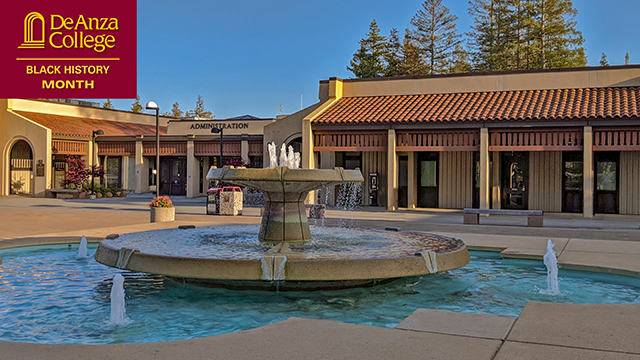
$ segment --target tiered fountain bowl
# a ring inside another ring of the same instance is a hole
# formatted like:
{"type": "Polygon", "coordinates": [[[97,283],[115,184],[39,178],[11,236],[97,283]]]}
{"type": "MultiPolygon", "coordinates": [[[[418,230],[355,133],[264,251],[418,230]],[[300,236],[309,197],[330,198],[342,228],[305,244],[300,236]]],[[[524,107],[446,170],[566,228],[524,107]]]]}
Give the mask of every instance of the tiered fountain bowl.
{"type": "Polygon", "coordinates": [[[262,190],[266,203],[259,232],[256,226],[225,226],[162,230],[128,234],[101,242],[95,256],[97,261],[106,265],[138,272],[164,275],[193,283],[242,289],[248,288],[292,290],[308,290],[368,286],[396,278],[437,273],[465,266],[470,260],[466,245],[459,239],[422,233],[334,228],[314,228],[312,232],[307,221],[305,201],[309,191],[341,183],[364,182],[360,170],[328,169],[291,169],[284,167],[265,169],[250,169],[225,166],[219,169],[211,168],[206,178],[262,190]]]}

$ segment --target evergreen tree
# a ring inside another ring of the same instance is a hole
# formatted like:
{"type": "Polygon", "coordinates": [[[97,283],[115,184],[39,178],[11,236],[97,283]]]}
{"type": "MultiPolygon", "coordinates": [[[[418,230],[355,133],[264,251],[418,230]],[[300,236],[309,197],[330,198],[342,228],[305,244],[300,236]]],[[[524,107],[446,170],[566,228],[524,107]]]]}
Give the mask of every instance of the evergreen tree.
{"type": "Polygon", "coordinates": [[[380,35],[380,31],[374,18],[369,27],[369,31],[364,38],[358,41],[360,47],[356,53],[354,53],[347,70],[353,72],[356,78],[366,78],[379,77],[385,74],[384,60],[386,44],[386,38],[380,35]]]}
{"type": "Polygon", "coordinates": [[[135,113],[142,113],[144,109],[142,105],[140,103],[140,97],[141,96],[137,95],[135,100],[131,107],[131,111],[135,113]]]}
{"type": "Polygon", "coordinates": [[[442,4],[442,0],[425,0],[422,5],[422,9],[417,12],[411,20],[410,24],[415,28],[412,33],[412,36],[423,53],[430,74],[442,74],[448,71],[452,53],[455,48],[460,42],[460,36],[456,31],[456,23],[457,17],[449,12],[448,8],[442,4]]]}
{"type": "Polygon", "coordinates": [[[584,46],[584,39],[581,32],[576,29],[577,22],[575,20],[578,11],[573,7],[571,0],[536,0],[539,5],[534,9],[540,9],[538,14],[534,18],[538,21],[534,25],[534,41],[540,48],[540,67],[544,69],[547,68],[563,68],[584,66],[587,64],[584,46]]]}
{"type": "Polygon", "coordinates": [[[104,102],[103,101],[102,108],[107,109],[114,109],[114,107],[110,99],[106,99],[108,100],[104,102]]]}
{"type": "Polygon", "coordinates": [[[424,62],[420,49],[414,44],[414,40],[412,39],[410,30],[407,28],[403,39],[402,52],[402,61],[400,66],[402,75],[414,76],[429,75],[429,67],[424,62]]]}
{"type": "MultiPolygon", "coordinates": [[[[206,109],[204,105],[204,101],[201,95],[198,95],[198,98],[196,102],[196,106],[194,110],[191,112],[186,112],[189,114],[194,117],[203,118],[209,118],[213,119],[214,117],[211,111],[207,110],[206,109]]],[[[174,105],[174,106],[178,103],[175,103],[174,105]]]]}
{"type": "Polygon", "coordinates": [[[600,66],[609,66],[609,63],[607,59],[607,55],[603,52],[601,58],[599,62],[600,66]]]}
{"type": "Polygon", "coordinates": [[[461,45],[457,45],[452,54],[452,60],[448,72],[452,74],[469,73],[473,71],[473,69],[467,52],[461,45]]]}
{"type": "Polygon", "coordinates": [[[184,113],[179,107],[179,103],[177,102],[175,102],[172,106],[171,112],[168,112],[168,116],[176,118],[182,118],[184,117],[184,113]]]}
{"type": "Polygon", "coordinates": [[[626,52],[624,64],[626,65],[630,65],[630,58],[628,52],[626,52]]]}
{"type": "Polygon", "coordinates": [[[509,0],[474,0],[469,2],[470,6],[468,12],[474,18],[474,23],[471,27],[472,31],[467,34],[470,40],[471,52],[475,69],[482,71],[504,71],[513,69],[511,52],[514,44],[513,33],[513,17],[507,5],[509,0]]]}
{"type": "Polygon", "coordinates": [[[388,76],[390,77],[403,75],[401,67],[402,63],[402,44],[399,38],[398,30],[393,27],[390,31],[389,37],[387,38],[386,49],[384,56],[385,64],[384,76],[388,76]]]}

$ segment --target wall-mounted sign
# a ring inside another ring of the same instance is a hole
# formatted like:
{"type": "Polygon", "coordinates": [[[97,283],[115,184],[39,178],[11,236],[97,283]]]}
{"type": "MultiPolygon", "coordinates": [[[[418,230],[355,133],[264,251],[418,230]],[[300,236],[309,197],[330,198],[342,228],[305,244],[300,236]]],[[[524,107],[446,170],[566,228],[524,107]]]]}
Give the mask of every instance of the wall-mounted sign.
{"type": "Polygon", "coordinates": [[[45,165],[43,161],[44,160],[38,160],[38,162],[36,165],[36,177],[44,177],[45,175],[45,165]]]}

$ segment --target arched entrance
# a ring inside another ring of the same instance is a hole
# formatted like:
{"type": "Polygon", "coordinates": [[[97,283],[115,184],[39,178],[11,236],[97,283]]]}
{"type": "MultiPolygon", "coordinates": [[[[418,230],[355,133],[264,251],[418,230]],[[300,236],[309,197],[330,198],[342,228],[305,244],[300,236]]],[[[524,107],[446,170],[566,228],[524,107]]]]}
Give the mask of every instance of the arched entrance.
{"type": "Polygon", "coordinates": [[[286,145],[288,149],[288,146],[292,146],[295,152],[302,152],[302,137],[298,137],[296,138],[295,138],[288,143],[286,145]]]}
{"type": "Polygon", "coordinates": [[[18,140],[12,147],[10,154],[10,194],[33,194],[33,159],[31,147],[25,140],[18,140]]]}

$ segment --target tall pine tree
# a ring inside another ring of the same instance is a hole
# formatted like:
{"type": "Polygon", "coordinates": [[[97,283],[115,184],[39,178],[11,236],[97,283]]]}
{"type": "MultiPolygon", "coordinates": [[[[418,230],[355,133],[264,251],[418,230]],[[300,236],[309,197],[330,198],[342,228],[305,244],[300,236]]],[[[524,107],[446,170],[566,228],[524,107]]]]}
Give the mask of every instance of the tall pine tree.
{"type": "Polygon", "coordinates": [[[383,76],[385,72],[384,60],[386,47],[386,38],[380,35],[380,30],[374,18],[369,27],[369,31],[364,38],[358,41],[360,47],[351,60],[347,70],[353,72],[356,78],[370,78],[383,76]]]}
{"type": "Polygon", "coordinates": [[[414,41],[411,36],[411,31],[407,28],[403,39],[402,50],[402,60],[400,68],[401,68],[402,75],[411,76],[429,75],[429,66],[424,63],[424,59],[421,51],[414,43],[414,41]]]}
{"type": "Polygon", "coordinates": [[[107,99],[107,101],[106,101],[102,104],[102,108],[107,109],[114,109],[114,107],[111,101],[109,100],[111,99],[107,99]]]}
{"type": "Polygon", "coordinates": [[[429,69],[429,74],[438,74],[447,73],[450,66],[451,57],[456,45],[460,44],[460,36],[456,30],[456,23],[457,17],[449,12],[448,8],[442,4],[442,0],[425,0],[422,4],[422,9],[415,14],[410,23],[414,28],[412,32],[412,36],[421,50],[425,58],[425,62],[429,69]]]}
{"type": "Polygon", "coordinates": [[[630,65],[630,57],[627,51],[626,53],[624,63],[626,65],[630,65]]]}
{"type": "Polygon", "coordinates": [[[404,75],[401,68],[402,62],[402,44],[399,38],[398,29],[392,28],[389,35],[387,39],[386,50],[384,56],[385,63],[384,76],[392,77],[396,76],[400,76],[404,75]]]}
{"type": "Polygon", "coordinates": [[[571,0],[537,0],[538,5],[534,8],[539,10],[535,17],[538,21],[534,30],[534,38],[540,47],[540,64],[541,68],[559,68],[578,67],[586,65],[586,58],[582,33],[576,29],[577,23],[575,19],[577,11],[573,6],[571,0]]]}
{"type": "Polygon", "coordinates": [[[603,52],[600,60],[599,63],[600,66],[609,66],[609,63],[607,59],[607,55],[603,52]]]}
{"type": "Polygon", "coordinates": [[[215,118],[212,114],[212,112],[206,109],[204,105],[204,101],[201,95],[198,95],[198,98],[196,102],[196,106],[194,110],[186,112],[191,116],[201,118],[208,118],[212,119],[215,118]]]}

